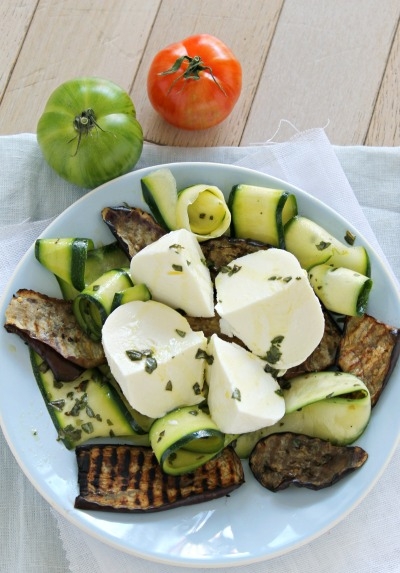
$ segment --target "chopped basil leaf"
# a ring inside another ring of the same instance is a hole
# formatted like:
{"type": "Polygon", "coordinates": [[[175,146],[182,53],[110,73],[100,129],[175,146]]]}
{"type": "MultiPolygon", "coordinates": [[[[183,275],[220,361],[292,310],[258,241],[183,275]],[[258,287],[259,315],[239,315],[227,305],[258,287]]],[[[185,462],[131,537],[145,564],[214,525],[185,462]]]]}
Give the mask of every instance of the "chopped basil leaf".
{"type": "Polygon", "coordinates": [[[152,356],[148,356],[146,357],[145,366],[145,371],[150,374],[157,368],[157,363],[156,359],[152,356]]]}
{"type": "Polygon", "coordinates": [[[49,402],[49,405],[56,410],[60,412],[62,411],[65,406],[65,400],[63,399],[58,399],[60,400],[56,400],[49,402]]]}
{"type": "Polygon", "coordinates": [[[193,386],[193,388],[195,395],[200,395],[201,393],[201,388],[199,383],[197,381],[193,386]]]}
{"type": "Polygon", "coordinates": [[[317,250],[321,251],[324,250],[330,246],[332,244],[329,242],[322,241],[318,244],[316,244],[316,246],[317,250]]]}
{"type": "Polygon", "coordinates": [[[205,359],[205,360],[208,365],[212,365],[214,358],[212,355],[207,354],[207,352],[200,348],[198,348],[198,349],[195,356],[196,359],[205,359]]]}
{"type": "Polygon", "coordinates": [[[347,243],[352,246],[353,246],[356,239],[356,236],[348,230],[346,230],[346,233],[344,238],[347,243]]]}
{"type": "Polygon", "coordinates": [[[88,422],[83,424],[82,423],[81,427],[84,432],[88,434],[93,433],[94,430],[93,425],[91,422],[88,422]]]}
{"type": "Polygon", "coordinates": [[[231,276],[236,273],[241,269],[241,266],[234,264],[233,266],[227,265],[221,266],[219,271],[225,274],[228,274],[228,276],[231,276]]]}
{"type": "Polygon", "coordinates": [[[237,401],[241,401],[241,393],[239,389],[237,388],[235,388],[232,393],[231,398],[237,400],[237,401]]]}

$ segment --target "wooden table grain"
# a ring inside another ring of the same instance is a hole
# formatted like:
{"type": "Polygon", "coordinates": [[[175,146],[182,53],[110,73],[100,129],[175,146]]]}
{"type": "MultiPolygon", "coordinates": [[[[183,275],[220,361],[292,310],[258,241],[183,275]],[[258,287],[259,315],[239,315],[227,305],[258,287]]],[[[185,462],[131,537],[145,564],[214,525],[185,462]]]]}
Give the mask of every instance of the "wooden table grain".
{"type": "Polygon", "coordinates": [[[147,141],[165,145],[188,146],[235,146],[286,139],[298,130],[324,126],[332,144],[342,145],[395,146],[400,145],[400,82],[400,2],[395,0],[238,0],[47,0],[0,0],[0,135],[36,131],[37,122],[52,90],[65,80],[84,75],[99,76],[113,80],[130,93],[147,141]],[[164,122],[151,108],[145,87],[148,68],[156,52],[168,44],[200,32],[213,34],[225,42],[241,62],[243,69],[243,90],[234,111],[222,124],[208,130],[189,132],[177,129],[164,122]]]}

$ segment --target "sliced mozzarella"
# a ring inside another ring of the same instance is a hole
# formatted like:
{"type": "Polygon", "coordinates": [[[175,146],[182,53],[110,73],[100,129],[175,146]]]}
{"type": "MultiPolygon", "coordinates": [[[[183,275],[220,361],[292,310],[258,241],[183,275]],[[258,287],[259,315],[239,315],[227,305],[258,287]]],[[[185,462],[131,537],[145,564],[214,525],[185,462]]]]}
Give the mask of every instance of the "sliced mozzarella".
{"type": "Polygon", "coordinates": [[[216,310],[221,318],[221,331],[229,336],[234,335],[241,339],[251,351],[267,360],[273,368],[283,370],[302,363],[318,345],[324,333],[324,319],[321,306],[310,284],[306,273],[293,255],[284,250],[272,248],[244,256],[234,260],[224,272],[220,272],[216,278],[217,300],[216,310]]]}
{"type": "Polygon", "coordinates": [[[254,431],[273,424],[282,418],[285,412],[285,404],[277,381],[268,373],[264,371],[265,363],[257,356],[237,345],[223,340],[215,334],[211,337],[207,353],[213,357],[212,364],[206,366],[206,380],[209,386],[208,403],[211,417],[221,430],[226,433],[238,434],[254,431]]]}
{"type": "Polygon", "coordinates": [[[130,268],[131,276],[134,283],[144,283],[149,288],[153,299],[166,304],[176,309],[183,309],[189,316],[208,317],[214,316],[213,295],[213,287],[209,271],[204,262],[203,254],[196,238],[191,232],[184,229],[180,229],[166,234],[158,240],[144,248],[132,258],[130,268]]]}
{"type": "Polygon", "coordinates": [[[102,332],[102,341],[106,357],[112,373],[132,407],[141,413],[153,418],[161,417],[176,407],[200,403],[204,398],[200,391],[203,387],[205,362],[203,358],[195,358],[199,350],[206,350],[206,339],[202,332],[193,332],[185,318],[176,311],[161,303],[151,300],[146,302],[135,301],[124,304],[111,313],[104,324],[102,332]],[[150,360],[146,360],[146,350],[150,355],[150,360]],[[139,353],[134,360],[134,352],[139,353]]]}

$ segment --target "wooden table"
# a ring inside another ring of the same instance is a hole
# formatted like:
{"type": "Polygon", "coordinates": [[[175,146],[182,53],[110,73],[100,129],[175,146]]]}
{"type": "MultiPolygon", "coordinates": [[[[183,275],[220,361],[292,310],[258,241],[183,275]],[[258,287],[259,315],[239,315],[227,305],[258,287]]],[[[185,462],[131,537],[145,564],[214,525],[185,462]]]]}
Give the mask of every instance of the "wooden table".
{"type": "Polygon", "coordinates": [[[294,131],[289,122],[299,130],[324,126],[332,143],[340,145],[366,145],[395,146],[400,144],[399,118],[400,114],[400,0],[62,0],[0,0],[0,135],[36,131],[37,121],[52,90],[65,80],[82,75],[95,75],[113,80],[131,94],[147,141],[178,146],[229,146],[287,139],[294,131]],[[244,75],[242,94],[232,114],[220,125],[205,131],[187,132],[170,127],[152,110],[145,87],[148,68],[156,52],[168,44],[200,32],[216,35],[230,47],[242,64],[244,75]]]}

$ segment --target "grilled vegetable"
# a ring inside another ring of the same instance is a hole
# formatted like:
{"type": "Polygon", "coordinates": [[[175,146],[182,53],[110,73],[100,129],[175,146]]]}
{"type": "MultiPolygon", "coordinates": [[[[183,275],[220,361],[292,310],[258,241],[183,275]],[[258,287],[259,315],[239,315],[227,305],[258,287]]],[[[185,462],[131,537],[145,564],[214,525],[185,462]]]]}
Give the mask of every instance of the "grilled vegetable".
{"type": "Polygon", "coordinates": [[[183,228],[194,233],[199,242],[215,237],[221,236],[229,229],[231,220],[231,215],[222,192],[218,187],[204,184],[199,184],[185,188],[179,191],[176,209],[176,222],[177,228],[183,228]]]}
{"type": "Polygon", "coordinates": [[[313,267],[308,274],[310,282],[317,296],[327,309],[333,312],[350,316],[358,316],[363,314],[366,309],[370,292],[372,287],[372,280],[366,276],[344,267],[333,267],[328,264],[322,264],[313,267]]]}
{"type": "Polygon", "coordinates": [[[146,285],[142,284],[137,284],[121,291],[115,292],[112,303],[111,312],[121,305],[130,302],[139,300],[146,301],[151,299],[151,294],[149,290],[146,285]]]}
{"type": "Polygon", "coordinates": [[[78,322],[83,331],[94,341],[100,341],[102,327],[112,308],[114,297],[117,292],[121,291],[133,286],[133,284],[127,269],[112,269],[102,275],[76,296],[73,302],[73,311],[78,322]]]}
{"type": "Polygon", "coordinates": [[[120,206],[116,207],[106,207],[102,209],[101,214],[103,219],[123,250],[130,259],[143,248],[155,241],[167,232],[166,230],[161,227],[149,213],[138,208],[120,206]]]}
{"type": "Polygon", "coordinates": [[[275,433],[293,432],[323,439],[337,445],[346,445],[352,443],[362,434],[370,420],[371,410],[371,402],[369,393],[367,388],[361,380],[354,376],[339,372],[328,371],[310,373],[292,378],[287,387],[282,390],[286,406],[285,415],[275,424],[250,433],[240,435],[236,442],[235,449],[240,457],[247,458],[259,439],[275,433]]]}
{"type": "Polygon", "coordinates": [[[262,486],[274,492],[285,489],[291,485],[317,490],[328,487],[336,483],[346,475],[360,467],[366,462],[368,455],[360,446],[335,446],[327,441],[289,432],[280,434],[273,434],[259,441],[250,455],[249,462],[252,473],[262,486]]]}
{"type": "Polygon", "coordinates": [[[81,446],[76,449],[78,468],[79,495],[75,498],[75,508],[82,509],[122,512],[153,512],[206,501],[227,495],[244,483],[244,472],[239,458],[230,447],[226,448],[217,456],[192,472],[179,476],[168,475],[163,472],[155,455],[150,448],[114,444],[112,445],[91,445],[81,446]]]}
{"type": "Polygon", "coordinates": [[[293,217],[297,215],[297,203],[295,195],[282,190],[243,184],[234,186],[229,196],[228,203],[232,215],[231,232],[232,236],[261,241],[282,249],[285,245],[284,234],[284,225],[293,217]]]}
{"type": "Polygon", "coordinates": [[[56,381],[46,362],[32,350],[30,354],[33,371],[35,378],[60,439],[69,450],[93,438],[128,437],[140,444],[148,445],[148,437],[132,415],[123,398],[117,394],[104,376],[96,369],[85,370],[80,377],[73,382],[64,382],[56,381]]]}
{"type": "Polygon", "coordinates": [[[176,181],[171,171],[167,168],[161,168],[144,176],[141,180],[141,184],[143,196],[151,211],[157,223],[167,230],[173,230],[177,228],[176,223],[176,210],[178,194],[176,181]]]}
{"type": "Polygon", "coordinates": [[[35,256],[37,260],[51,272],[64,281],[79,291],[85,287],[85,269],[88,252],[94,248],[93,240],[86,238],[45,238],[41,239],[37,239],[35,245],[35,256]]]}
{"type": "Polygon", "coordinates": [[[341,341],[337,364],[345,372],[351,373],[361,379],[370,390],[372,407],[376,404],[400,354],[400,329],[383,323],[366,314],[361,317],[348,317],[345,322],[344,335],[341,341]]]}
{"type": "Polygon", "coordinates": [[[5,327],[8,332],[13,332],[17,334],[47,360],[57,380],[73,380],[81,373],[83,369],[95,367],[105,363],[106,359],[101,344],[90,339],[81,329],[72,310],[72,302],[55,298],[27,289],[20,289],[11,300],[7,308],[5,327]]]}
{"type": "Polygon", "coordinates": [[[177,409],[156,420],[150,430],[150,442],[153,450],[164,472],[173,475],[178,475],[192,471],[213,457],[225,447],[225,436],[219,429],[208,413],[204,412],[197,406],[189,406],[177,409]]]}
{"type": "Polygon", "coordinates": [[[35,244],[35,254],[40,263],[54,274],[59,284],[62,295],[65,300],[73,300],[81,290],[93,282],[104,273],[109,270],[129,265],[129,259],[116,242],[94,248],[92,239],[68,238],[54,238],[50,239],[38,239],[35,244]]]}
{"type": "Polygon", "coordinates": [[[342,243],[317,223],[303,216],[296,216],[291,219],[284,228],[285,248],[294,254],[304,269],[308,270],[317,265],[327,263],[332,266],[348,268],[366,276],[370,276],[370,262],[367,250],[361,246],[354,246],[342,243]]]}
{"type": "Polygon", "coordinates": [[[221,236],[204,242],[200,245],[203,252],[205,261],[210,271],[212,277],[215,278],[216,274],[234,260],[242,256],[261,250],[266,250],[270,248],[270,245],[256,241],[225,236],[221,236]]]}

